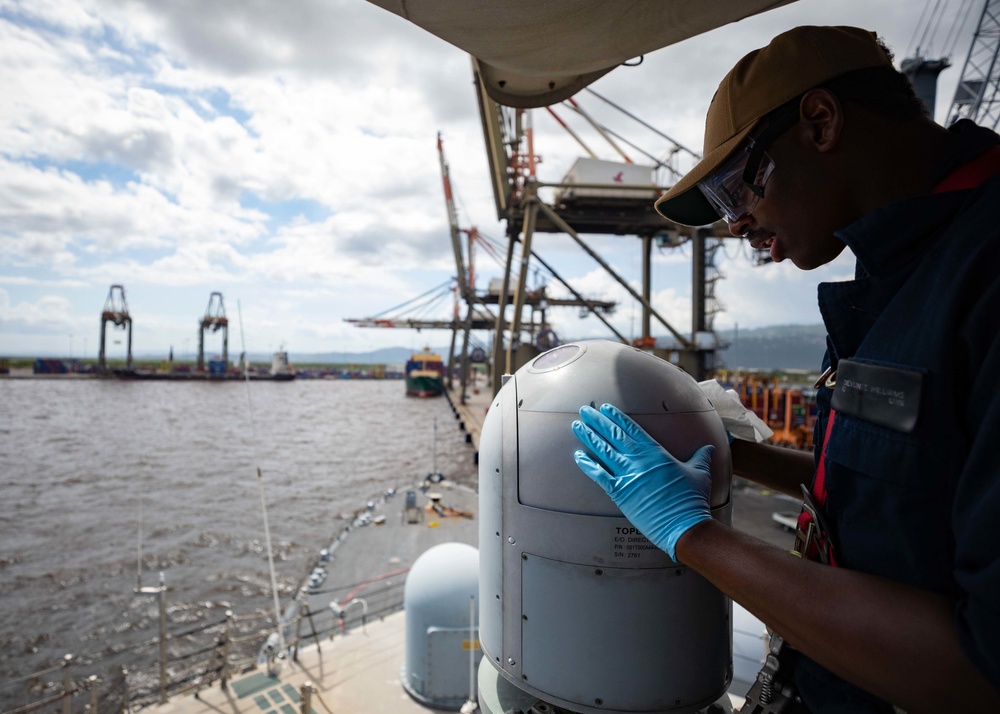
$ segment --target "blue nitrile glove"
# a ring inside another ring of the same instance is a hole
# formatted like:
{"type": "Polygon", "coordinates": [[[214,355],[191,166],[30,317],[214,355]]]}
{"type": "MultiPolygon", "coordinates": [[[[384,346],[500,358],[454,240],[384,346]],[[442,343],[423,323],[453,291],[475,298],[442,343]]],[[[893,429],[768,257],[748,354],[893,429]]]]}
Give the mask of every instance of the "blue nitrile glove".
{"type": "Polygon", "coordinates": [[[677,542],[686,531],[703,520],[710,519],[710,462],[715,448],[711,445],[702,446],[686,463],[675,458],[628,416],[612,405],[604,403],[599,411],[589,406],[580,408],[581,420],[573,421],[572,428],[577,438],[597,456],[603,464],[595,461],[584,451],[579,450],[574,453],[575,461],[584,473],[605,490],[629,521],[649,540],[677,562],[675,551],[677,542]]]}

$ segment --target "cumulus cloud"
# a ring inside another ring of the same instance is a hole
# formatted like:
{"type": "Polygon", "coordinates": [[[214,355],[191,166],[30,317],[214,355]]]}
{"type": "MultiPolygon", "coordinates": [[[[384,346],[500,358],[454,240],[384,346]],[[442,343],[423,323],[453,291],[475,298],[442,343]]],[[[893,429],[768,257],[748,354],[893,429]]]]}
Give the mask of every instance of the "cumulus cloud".
{"type": "Polygon", "coordinates": [[[72,315],[72,305],[68,299],[60,295],[45,295],[33,301],[12,302],[7,291],[0,287],[0,325],[5,331],[18,330],[42,330],[49,331],[56,330],[65,332],[73,329],[77,324],[72,315]]]}

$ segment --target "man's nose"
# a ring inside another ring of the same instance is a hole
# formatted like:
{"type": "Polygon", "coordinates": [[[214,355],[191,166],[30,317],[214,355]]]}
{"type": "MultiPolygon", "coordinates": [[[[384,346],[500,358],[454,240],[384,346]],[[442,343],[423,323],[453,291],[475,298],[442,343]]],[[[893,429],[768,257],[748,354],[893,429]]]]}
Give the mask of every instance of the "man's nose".
{"type": "Polygon", "coordinates": [[[732,235],[738,237],[746,235],[753,225],[753,220],[751,214],[744,214],[735,221],[727,221],[729,230],[732,235]]]}

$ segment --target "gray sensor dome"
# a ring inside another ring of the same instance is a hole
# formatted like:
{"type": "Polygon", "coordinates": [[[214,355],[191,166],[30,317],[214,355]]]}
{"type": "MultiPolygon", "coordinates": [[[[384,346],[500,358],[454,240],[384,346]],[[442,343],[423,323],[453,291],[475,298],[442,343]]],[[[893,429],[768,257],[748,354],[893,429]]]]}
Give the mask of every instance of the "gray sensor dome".
{"type": "Polygon", "coordinates": [[[407,692],[422,704],[445,709],[458,709],[469,697],[469,650],[474,651],[477,663],[482,654],[476,650],[475,636],[477,629],[470,621],[470,601],[478,595],[478,551],[472,546],[462,543],[443,543],[426,551],[412,564],[404,589],[404,608],[406,612],[406,642],[402,681],[407,692]]]}
{"type": "Polygon", "coordinates": [[[543,701],[579,712],[692,712],[722,697],[732,676],[731,602],[711,584],[652,545],[628,522],[607,495],[576,467],[572,453],[581,446],[569,428],[581,405],[611,403],[622,409],[678,458],[686,460],[704,444],[713,444],[711,505],[713,517],[727,524],[731,521],[731,462],[725,430],[714,408],[691,377],[666,361],[619,343],[600,340],[571,343],[542,354],[517,371],[494,398],[482,430],[480,445],[480,637],[485,659],[509,682],[543,701]]]}

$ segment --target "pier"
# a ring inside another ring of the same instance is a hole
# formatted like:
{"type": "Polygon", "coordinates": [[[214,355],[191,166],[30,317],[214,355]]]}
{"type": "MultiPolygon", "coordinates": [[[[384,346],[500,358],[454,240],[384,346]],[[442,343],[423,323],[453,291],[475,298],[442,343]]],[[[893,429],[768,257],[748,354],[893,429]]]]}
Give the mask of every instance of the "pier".
{"type": "Polygon", "coordinates": [[[484,375],[478,375],[466,386],[464,402],[462,396],[462,387],[457,378],[451,385],[447,385],[444,393],[450,404],[459,429],[465,432],[466,442],[472,444],[474,448],[474,462],[478,464],[479,447],[482,427],[493,396],[493,389],[484,375]]]}

